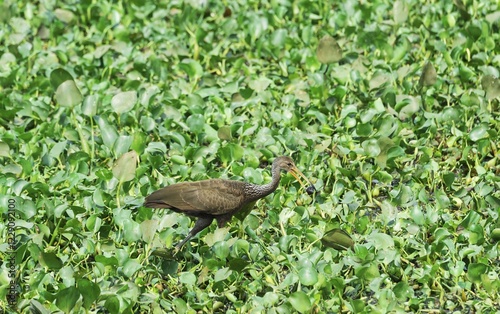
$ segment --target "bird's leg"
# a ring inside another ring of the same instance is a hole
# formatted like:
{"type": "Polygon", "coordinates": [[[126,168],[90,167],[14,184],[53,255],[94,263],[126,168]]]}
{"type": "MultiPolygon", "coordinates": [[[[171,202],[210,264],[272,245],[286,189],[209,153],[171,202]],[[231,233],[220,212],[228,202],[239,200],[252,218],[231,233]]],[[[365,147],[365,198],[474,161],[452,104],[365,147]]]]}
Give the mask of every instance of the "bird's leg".
{"type": "Polygon", "coordinates": [[[218,226],[219,228],[223,228],[228,221],[230,221],[233,215],[232,213],[228,214],[219,216],[216,217],[216,222],[217,220],[218,226]]]}
{"type": "Polygon", "coordinates": [[[204,217],[199,217],[194,226],[189,232],[185,239],[180,242],[180,243],[176,245],[175,249],[178,251],[188,240],[204,229],[210,225],[213,219],[214,218],[204,217]]]}

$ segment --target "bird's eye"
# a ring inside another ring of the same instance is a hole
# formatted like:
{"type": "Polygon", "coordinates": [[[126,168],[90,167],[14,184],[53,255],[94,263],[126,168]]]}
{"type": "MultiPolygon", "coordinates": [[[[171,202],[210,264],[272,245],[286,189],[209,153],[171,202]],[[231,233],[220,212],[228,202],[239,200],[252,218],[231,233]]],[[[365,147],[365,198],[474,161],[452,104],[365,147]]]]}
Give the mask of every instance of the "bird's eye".
{"type": "Polygon", "coordinates": [[[290,167],[293,165],[291,164],[293,163],[289,162],[286,164],[290,167]]]}

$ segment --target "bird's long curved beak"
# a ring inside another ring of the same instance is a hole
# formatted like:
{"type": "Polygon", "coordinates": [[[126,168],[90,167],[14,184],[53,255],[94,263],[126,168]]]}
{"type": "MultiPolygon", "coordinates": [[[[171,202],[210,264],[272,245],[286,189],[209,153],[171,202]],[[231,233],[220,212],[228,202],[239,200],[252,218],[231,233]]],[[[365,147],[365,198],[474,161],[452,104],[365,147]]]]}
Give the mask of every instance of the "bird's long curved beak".
{"type": "Polygon", "coordinates": [[[301,178],[305,180],[309,185],[314,187],[312,183],[309,180],[298,168],[294,167],[289,170],[289,171],[296,179],[302,186],[305,190],[306,189],[308,188],[301,179],[301,178]]]}

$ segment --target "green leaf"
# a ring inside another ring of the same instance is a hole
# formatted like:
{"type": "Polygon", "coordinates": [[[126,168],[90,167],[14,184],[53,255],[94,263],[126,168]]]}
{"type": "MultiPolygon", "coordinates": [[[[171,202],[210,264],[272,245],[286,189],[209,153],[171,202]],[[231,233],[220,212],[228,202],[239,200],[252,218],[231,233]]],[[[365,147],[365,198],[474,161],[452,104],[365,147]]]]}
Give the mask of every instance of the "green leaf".
{"type": "Polygon", "coordinates": [[[497,242],[500,241],[500,228],[496,228],[491,231],[491,235],[490,235],[492,240],[497,242]]]}
{"type": "Polygon", "coordinates": [[[10,157],[10,148],[8,144],[3,142],[0,142],[0,157],[10,157]]]}
{"type": "Polygon", "coordinates": [[[184,59],[179,65],[180,69],[181,69],[186,72],[189,77],[196,80],[203,76],[204,71],[202,67],[199,62],[196,61],[191,59],[184,59]]]}
{"type": "Polygon", "coordinates": [[[80,91],[73,80],[68,80],[59,85],[56,91],[55,96],[56,102],[60,105],[66,107],[73,107],[76,105],[81,103],[83,99],[82,95],[80,91]]]}
{"type": "Polygon", "coordinates": [[[299,270],[298,277],[299,275],[299,280],[302,284],[306,286],[310,286],[315,285],[318,281],[318,273],[314,267],[312,266],[314,265],[308,265],[310,266],[303,267],[299,270]]]}
{"type": "Polygon", "coordinates": [[[76,303],[80,297],[80,293],[76,287],[72,286],[61,290],[57,293],[55,303],[59,309],[61,309],[63,312],[68,313],[72,312],[75,307],[76,303]]]}
{"type": "Polygon", "coordinates": [[[310,311],[312,307],[311,301],[310,300],[308,296],[304,292],[300,291],[296,291],[289,296],[288,300],[295,310],[296,310],[301,313],[305,313],[310,311]]]}
{"type": "Polygon", "coordinates": [[[272,33],[270,40],[270,42],[273,47],[280,48],[284,46],[288,33],[286,29],[280,28],[282,29],[278,29],[272,33]]]}
{"type": "Polygon", "coordinates": [[[473,141],[476,142],[480,140],[488,137],[488,129],[489,129],[488,125],[484,124],[480,124],[472,129],[469,134],[469,138],[473,141]]]}
{"type": "Polygon", "coordinates": [[[393,17],[396,24],[402,24],[407,21],[409,11],[408,4],[404,1],[399,0],[394,3],[393,8],[393,17]]]}
{"type": "Polygon", "coordinates": [[[52,311],[48,311],[41,303],[36,300],[31,300],[29,309],[31,314],[50,314],[51,312],[52,311]]]}
{"type": "Polygon", "coordinates": [[[194,286],[196,283],[196,277],[193,273],[189,272],[182,272],[179,277],[179,281],[183,284],[190,286],[194,286]]]}
{"type": "Polygon", "coordinates": [[[231,132],[231,128],[228,126],[223,126],[218,129],[217,134],[219,139],[224,140],[230,141],[232,138],[231,132]]]}
{"type": "Polygon", "coordinates": [[[74,19],[74,15],[73,12],[69,11],[69,10],[57,8],[58,9],[54,10],[54,15],[61,21],[65,23],[69,23],[74,19]]]}
{"type": "Polygon", "coordinates": [[[214,276],[214,281],[217,282],[225,280],[231,275],[232,272],[233,271],[228,268],[230,267],[225,267],[218,270],[217,271],[214,276]]]}
{"type": "Polygon", "coordinates": [[[205,124],[205,120],[203,115],[201,114],[193,114],[187,118],[186,123],[190,130],[195,134],[199,134],[204,131],[205,124]]]}
{"type": "Polygon", "coordinates": [[[354,246],[354,242],[348,233],[341,229],[336,228],[329,231],[324,235],[321,241],[324,246],[333,248],[337,250],[345,250],[354,246]]]}
{"type": "Polygon", "coordinates": [[[483,90],[486,92],[486,98],[487,100],[491,100],[495,98],[500,97],[500,80],[497,78],[491,75],[486,75],[482,78],[481,82],[483,90]]]}
{"type": "Polygon", "coordinates": [[[117,296],[113,295],[112,295],[107,298],[105,304],[104,302],[104,307],[112,314],[119,314],[120,312],[120,302],[117,296]]]}
{"type": "Polygon", "coordinates": [[[488,270],[488,265],[481,263],[470,263],[468,267],[467,274],[469,279],[474,283],[481,283],[482,281],[482,275],[487,274],[488,270]]]}
{"type": "Polygon", "coordinates": [[[445,184],[448,188],[451,188],[454,182],[456,177],[454,173],[450,172],[443,174],[443,180],[445,184]]]}
{"type": "Polygon", "coordinates": [[[62,268],[63,264],[62,262],[56,254],[51,252],[45,253],[46,252],[41,252],[39,258],[41,264],[49,269],[53,270],[57,270],[61,268],[62,268]]]}
{"type": "Polygon", "coordinates": [[[244,259],[240,258],[231,258],[229,261],[229,269],[240,273],[244,269],[250,264],[250,262],[244,259]]]}
{"type": "Polygon", "coordinates": [[[84,278],[78,280],[77,285],[79,291],[83,298],[83,306],[86,310],[90,309],[94,302],[99,298],[101,291],[99,287],[96,283],[90,281],[90,280],[84,278]]]}
{"type": "Polygon", "coordinates": [[[98,102],[99,99],[97,95],[89,95],[84,98],[84,100],[82,106],[82,113],[85,115],[89,117],[96,115],[98,102]]]}
{"type": "Polygon", "coordinates": [[[121,135],[116,140],[113,148],[116,155],[122,155],[127,153],[127,152],[130,148],[133,142],[133,140],[132,136],[121,135]]]}
{"type": "Polygon", "coordinates": [[[118,137],[118,134],[116,130],[106,119],[102,117],[96,116],[95,118],[98,124],[103,142],[105,146],[109,148],[113,148],[115,142],[118,137]]]}
{"type": "MultiPolygon", "coordinates": [[[[214,252],[216,257],[222,260],[224,260],[229,256],[230,252],[229,246],[227,242],[225,241],[217,241],[213,246],[212,248],[214,252]]],[[[219,228],[218,230],[222,229],[223,228],[219,228]]]]}
{"type": "Polygon", "coordinates": [[[342,57],[342,50],[336,40],[332,36],[326,35],[320,39],[316,52],[316,54],[318,61],[324,64],[328,64],[333,63],[339,61],[342,57]]]}
{"type": "Polygon", "coordinates": [[[435,84],[437,80],[437,74],[435,69],[431,62],[427,62],[424,67],[422,71],[422,73],[420,77],[419,84],[420,88],[424,86],[431,86],[435,84]]]}
{"type": "Polygon", "coordinates": [[[61,68],[56,68],[58,69],[53,70],[50,75],[50,81],[53,88],[56,89],[64,82],[69,81],[73,81],[74,79],[71,74],[67,71],[61,68]]]}
{"type": "Polygon", "coordinates": [[[373,139],[365,141],[362,144],[362,146],[367,156],[372,157],[376,157],[381,153],[381,149],[376,139],[373,139]]]}
{"type": "Polygon", "coordinates": [[[461,227],[462,225],[465,229],[469,229],[476,224],[481,220],[481,216],[475,211],[472,210],[468,212],[466,216],[460,224],[461,227]]]}
{"type": "Polygon", "coordinates": [[[134,274],[143,267],[142,266],[142,265],[134,259],[128,259],[123,266],[123,274],[129,278],[133,278],[134,274]]]}
{"type": "Polygon", "coordinates": [[[112,169],[113,175],[117,179],[122,182],[132,181],[135,177],[136,167],[137,169],[138,156],[135,151],[129,151],[121,156],[115,163],[112,169]]]}
{"type": "Polygon", "coordinates": [[[188,307],[186,301],[185,301],[181,298],[176,298],[171,302],[174,304],[175,308],[175,313],[188,313],[188,307]]]}
{"type": "Polygon", "coordinates": [[[376,278],[380,278],[380,272],[376,264],[375,263],[371,263],[371,264],[360,266],[355,269],[355,275],[358,277],[367,281],[370,281],[376,278]]]}
{"type": "Polygon", "coordinates": [[[394,242],[393,238],[389,235],[382,233],[375,232],[371,234],[367,240],[370,243],[375,247],[379,249],[389,249],[394,247],[394,242]]]}
{"type": "Polygon", "coordinates": [[[253,80],[249,82],[249,87],[258,93],[264,92],[269,87],[272,82],[273,81],[266,77],[260,77],[258,78],[253,80]]]}
{"type": "Polygon", "coordinates": [[[142,233],[141,235],[141,231],[140,224],[133,220],[129,218],[127,218],[123,220],[123,229],[125,230],[124,239],[129,243],[133,243],[141,239],[142,233]]]}
{"type": "Polygon", "coordinates": [[[115,95],[111,100],[111,105],[114,111],[118,114],[131,111],[134,107],[137,102],[137,93],[134,91],[129,91],[125,92],[122,92],[115,95]]]}
{"type": "Polygon", "coordinates": [[[157,230],[158,226],[158,221],[156,220],[145,220],[140,224],[140,228],[142,235],[142,239],[147,243],[151,243],[153,240],[157,230]]]}

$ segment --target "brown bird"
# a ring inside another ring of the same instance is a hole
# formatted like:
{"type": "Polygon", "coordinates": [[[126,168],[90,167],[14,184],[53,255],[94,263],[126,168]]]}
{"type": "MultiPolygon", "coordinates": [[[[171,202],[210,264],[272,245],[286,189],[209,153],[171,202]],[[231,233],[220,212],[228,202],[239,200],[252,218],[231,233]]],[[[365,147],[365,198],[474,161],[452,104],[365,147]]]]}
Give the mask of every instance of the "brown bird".
{"type": "Polygon", "coordinates": [[[282,156],[275,159],[272,165],[272,179],[270,183],[263,185],[259,185],[238,181],[219,179],[213,179],[194,182],[183,182],[171,185],[154,192],[145,198],[144,206],[151,208],[167,208],[177,212],[198,218],[195,224],[186,237],[186,238],[176,245],[177,250],[181,248],[189,239],[210,225],[215,218],[219,228],[222,228],[232,217],[236,212],[252,207],[257,200],[266,196],[276,190],[280,180],[280,170],[284,170],[290,172],[299,182],[305,189],[306,187],[300,178],[301,177],[306,180],[310,185],[307,189],[308,193],[314,187],[300,170],[298,170],[291,158],[286,156],[282,156]]]}

